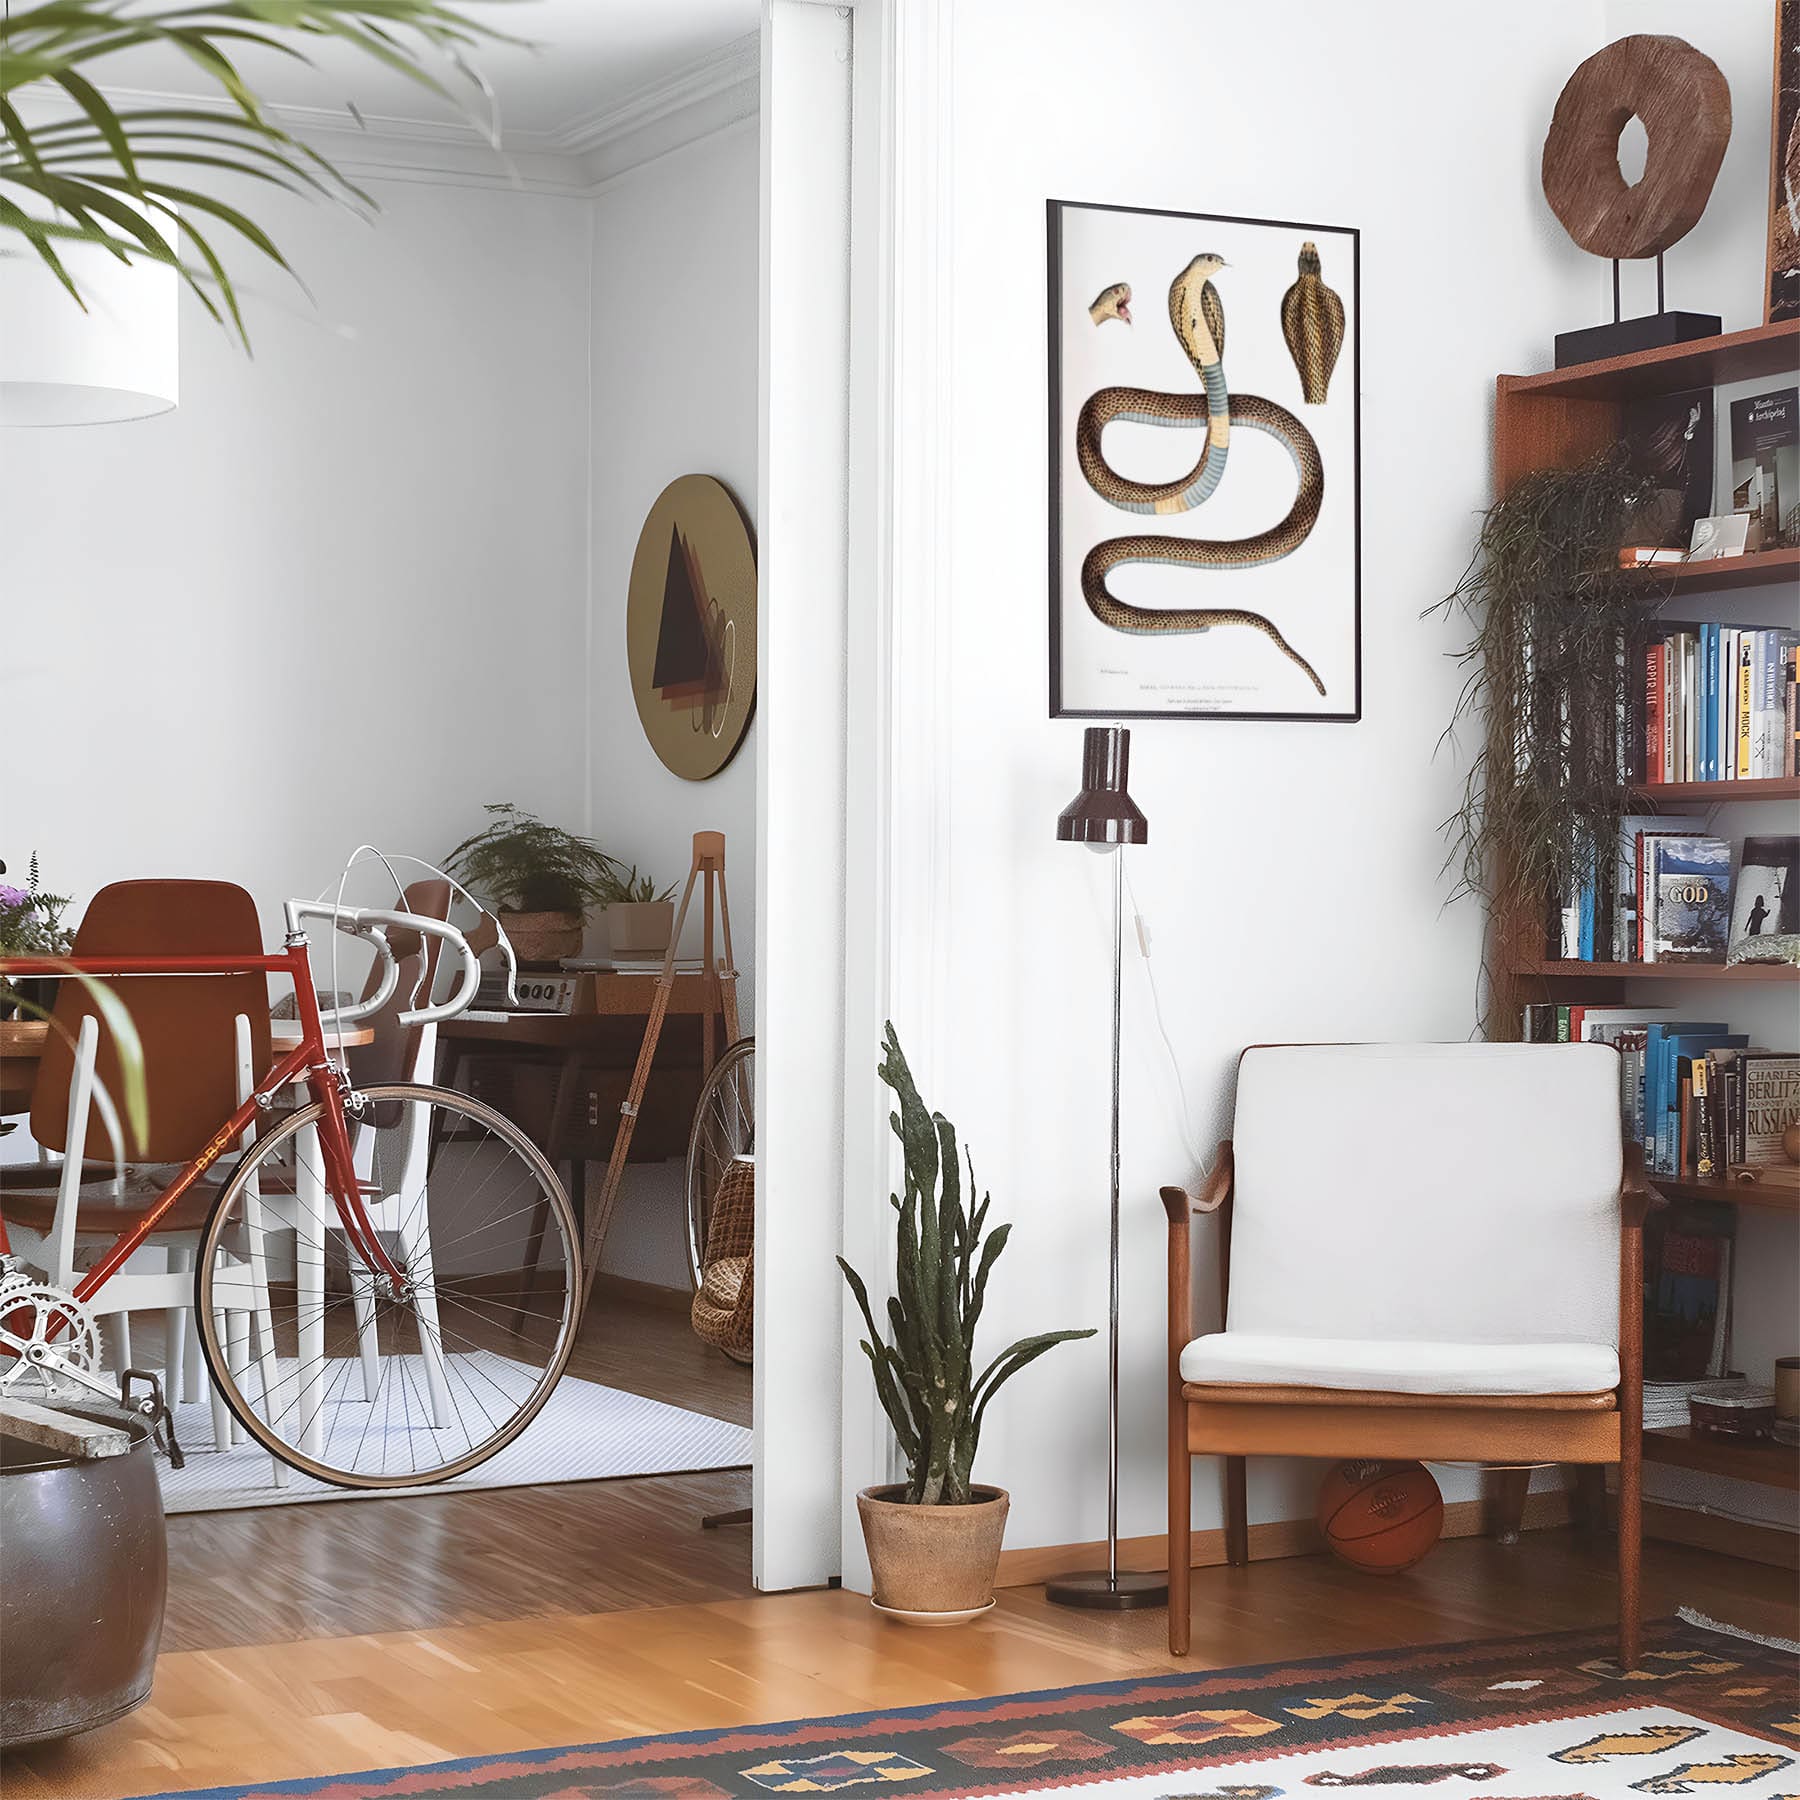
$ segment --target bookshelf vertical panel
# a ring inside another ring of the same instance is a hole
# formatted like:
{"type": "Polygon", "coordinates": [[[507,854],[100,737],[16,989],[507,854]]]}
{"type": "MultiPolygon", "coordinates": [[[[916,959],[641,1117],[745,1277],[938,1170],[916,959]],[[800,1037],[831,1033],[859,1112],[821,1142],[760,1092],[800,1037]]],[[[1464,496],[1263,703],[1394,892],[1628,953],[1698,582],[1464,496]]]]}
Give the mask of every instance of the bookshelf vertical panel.
{"type": "Polygon", "coordinates": [[[1513,391],[1511,384],[1515,378],[1500,376],[1497,383],[1494,459],[1494,486],[1496,494],[1504,494],[1525,475],[1542,468],[1571,468],[1579,465],[1617,441],[1620,430],[1620,407],[1614,400],[1513,391]]]}

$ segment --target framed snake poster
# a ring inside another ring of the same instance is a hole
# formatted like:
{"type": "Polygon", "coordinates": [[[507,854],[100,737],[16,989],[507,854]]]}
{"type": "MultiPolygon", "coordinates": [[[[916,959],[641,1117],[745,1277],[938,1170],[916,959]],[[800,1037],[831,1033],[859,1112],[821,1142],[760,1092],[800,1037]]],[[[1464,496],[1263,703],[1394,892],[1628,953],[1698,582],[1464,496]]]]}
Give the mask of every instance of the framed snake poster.
{"type": "Polygon", "coordinates": [[[1050,706],[1051,716],[1356,720],[1361,716],[1360,605],[1359,232],[1344,227],[1054,201],[1048,207],[1050,391],[1050,706]]]}

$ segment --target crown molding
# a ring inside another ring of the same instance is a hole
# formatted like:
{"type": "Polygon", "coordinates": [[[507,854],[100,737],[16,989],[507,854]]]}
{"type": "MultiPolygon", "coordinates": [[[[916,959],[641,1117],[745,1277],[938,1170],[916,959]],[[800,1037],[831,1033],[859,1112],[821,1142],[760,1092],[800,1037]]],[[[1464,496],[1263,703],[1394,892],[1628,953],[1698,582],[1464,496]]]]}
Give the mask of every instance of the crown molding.
{"type": "MultiPolygon", "coordinates": [[[[347,108],[267,104],[268,116],[352,179],[383,179],[583,197],[617,177],[756,115],[760,101],[760,40],[753,33],[697,60],[615,106],[595,110],[547,131],[501,128],[496,143],[476,120],[438,120],[352,112],[347,108]]],[[[223,114],[237,110],[222,97],[149,89],[108,87],[108,97],[122,107],[180,107],[223,114]]],[[[64,117],[77,111],[63,96],[16,96],[29,117],[64,117]]]]}
{"type": "Polygon", "coordinates": [[[552,147],[567,154],[588,155],[696,111],[705,116],[713,110],[708,103],[735,97],[740,103],[747,88],[753,109],[760,86],[760,33],[750,33],[689,64],[620,103],[576,118],[553,133],[552,147]]]}

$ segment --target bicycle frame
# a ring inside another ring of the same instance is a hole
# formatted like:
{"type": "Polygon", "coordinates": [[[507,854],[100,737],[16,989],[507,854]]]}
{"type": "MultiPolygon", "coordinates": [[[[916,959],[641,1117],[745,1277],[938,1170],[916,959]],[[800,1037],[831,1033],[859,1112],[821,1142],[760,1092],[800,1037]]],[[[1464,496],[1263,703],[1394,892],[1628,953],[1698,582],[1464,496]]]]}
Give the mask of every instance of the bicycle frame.
{"type": "MultiPolygon", "coordinates": [[[[221,956],[15,957],[0,959],[0,974],[57,977],[78,973],[106,979],[146,976],[194,976],[259,973],[281,975],[292,979],[301,1031],[301,1043],[274,1063],[250,1097],[219,1127],[133,1228],[121,1234],[73,1290],[75,1299],[84,1300],[102,1287],[146,1240],[166,1213],[241,1137],[287,1084],[304,1079],[310,1098],[321,1107],[318,1130],[327,1188],[351,1245],[370,1270],[396,1284],[404,1282],[404,1271],[389,1257],[371,1223],[355,1171],[354,1154],[344,1116],[345,1075],[327,1054],[323,1022],[311,975],[307,940],[296,931],[281,952],[221,956]]],[[[3,1213],[0,1209],[0,1254],[9,1250],[3,1213]]],[[[67,1153],[80,1155],[80,1147],[69,1146],[67,1153]]]]}

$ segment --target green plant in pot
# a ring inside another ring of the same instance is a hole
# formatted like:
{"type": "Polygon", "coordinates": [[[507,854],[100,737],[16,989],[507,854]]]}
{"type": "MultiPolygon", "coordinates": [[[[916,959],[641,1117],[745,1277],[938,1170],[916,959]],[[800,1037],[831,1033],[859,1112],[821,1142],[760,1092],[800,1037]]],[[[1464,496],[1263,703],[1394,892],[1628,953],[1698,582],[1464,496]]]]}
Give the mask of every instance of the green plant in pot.
{"type": "Polygon", "coordinates": [[[616,870],[610,858],[592,841],[549,824],[509,803],[487,804],[488,824],[450,851],[445,868],[475,892],[498,906],[500,919],[522,964],[553,966],[562,958],[580,954],[586,910],[605,899],[616,870]]]}
{"type": "Polygon", "coordinates": [[[609,872],[602,882],[599,897],[604,907],[603,920],[612,954],[617,958],[659,957],[666,954],[674,928],[673,885],[659,891],[653,877],[640,874],[635,864],[626,869],[609,860],[609,872]]]}
{"type": "Polygon", "coordinates": [[[885,1339],[876,1323],[865,1283],[841,1256],[837,1259],[869,1329],[862,1346],[908,1471],[905,1483],[864,1489],[857,1496],[878,1606],[913,1623],[957,1623],[989,1606],[1008,1506],[1005,1490],[973,1484],[972,1470],[987,1406],[1004,1383],[1059,1342],[1094,1336],[1092,1329],[1054,1331],[1018,1340],[977,1370],[974,1341],[991,1273],[1011,1232],[1010,1222],[985,1232],[991,1195],[973,1205],[973,1166],[960,1162],[955,1127],[940,1114],[927,1111],[890,1022],[878,1071],[899,1102],[890,1122],[903,1150],[905,1194],[889,1196],[897,1216],[896,1292],[886,1303],[890,1333],[885,1339]]]}

